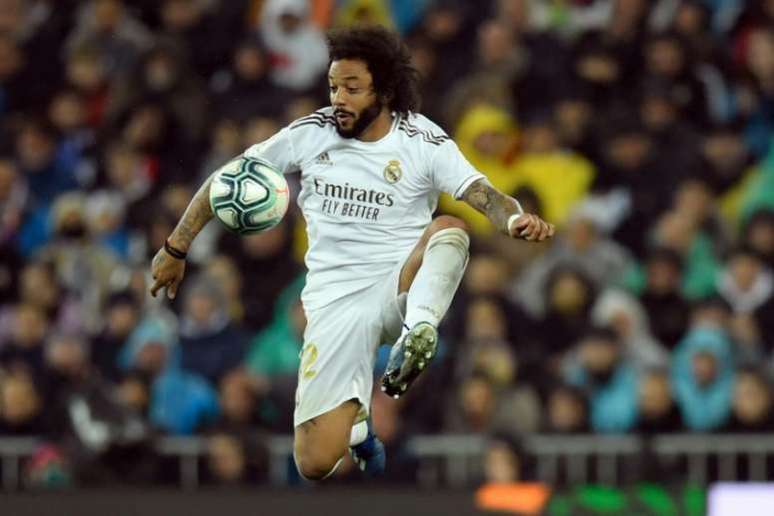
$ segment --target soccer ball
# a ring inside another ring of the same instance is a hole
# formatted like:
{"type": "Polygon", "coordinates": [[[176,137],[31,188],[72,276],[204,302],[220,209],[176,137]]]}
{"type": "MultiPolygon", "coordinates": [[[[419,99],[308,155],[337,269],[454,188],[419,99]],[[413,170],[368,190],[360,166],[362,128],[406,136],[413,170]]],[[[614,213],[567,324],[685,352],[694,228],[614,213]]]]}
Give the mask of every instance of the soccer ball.
{"type": "Polygon", "coordinates": [[[277,225],[288,210],[289,192],[287,183],[283,175],[268,163],[259,159],[247,157],[239,157],[226,164],[216,172],[211,183],[209,199],[212,212],[230,231],[243,235],[253,234],[265,231],[277,225]]]}

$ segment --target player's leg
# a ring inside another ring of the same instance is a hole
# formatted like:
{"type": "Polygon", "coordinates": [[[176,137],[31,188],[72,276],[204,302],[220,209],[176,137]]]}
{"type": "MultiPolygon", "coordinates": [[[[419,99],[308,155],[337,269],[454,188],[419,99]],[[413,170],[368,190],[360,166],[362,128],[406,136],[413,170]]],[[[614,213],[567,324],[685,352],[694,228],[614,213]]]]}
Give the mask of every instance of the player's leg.
{"type": "Polygon", "coordinates": [[[308,480],[322,480],[334,473],[349,448],[353,425],[361,406],[357,400],[350,400],[343,403],[336,408],[316,417],[306,421],[295,427],[294,438],[294,456],[299,473],[308,480]]]}
{"type": "Polygon", "coordinates": [[[384,445],[375,434],[371,422],[370,415],[367,420],[359,422],[352,427],[350,438],[350,454],[353,460],[360,470],[371,476],[379,476],[383,474],[386,468],[386,453],[384,445]]]}
{"type": "MultiPolygon", "coordinates": [[[[435,236],[434,242],[439,244],[442,242],[449,243],[445,237],[439,241],[439,236],[452,234],[463,240],[465,263],[467,259],[469,243],[468,230],[466,223],[457,217],[442,215],[433,220],[428,226],[407,259],[401,270],[398,289],[399,294],[409,292],[424,261],[425,254],[431,239],[435,236]]],[[[461,248],[454,245],[454,252],[460,253],[461,248]]],[[[459,270],[460,279],[464,271],[464,265],[459,270]]],[[[407,312],[406,317],[410,317],[407,312]]]]}
{"type": "Polygon", "coordinates": [[[349,448],[359,467],[368,474],[377,475],[384,471],[385,462],[384,449],[370,430],[367,420],[373,388],[373,368],[381,330],[377,320],[379,314],[374,311],[374,289],[340,299],[321,308],[306,311],[307,323],[298,378],[294,416],[295,436],[294,453],[299,472],[308,479],[324,479],[335,471],[336,467],[349,448]]]}
{"type": "Polygon", "coordinates": [[[382,390],[391,396],[398,397],[405,391],[427,365],[435,354],[437,342],[437,327],[447,311],[463,276],[468,259],[469,239],[465,223],[456,217],[442,216],[433,220],[425,231],[401,270],[398,289],[399,294],[407,293],[404,328],[401,336],[393,347],[388,365],[382,380],[382,390]]]}

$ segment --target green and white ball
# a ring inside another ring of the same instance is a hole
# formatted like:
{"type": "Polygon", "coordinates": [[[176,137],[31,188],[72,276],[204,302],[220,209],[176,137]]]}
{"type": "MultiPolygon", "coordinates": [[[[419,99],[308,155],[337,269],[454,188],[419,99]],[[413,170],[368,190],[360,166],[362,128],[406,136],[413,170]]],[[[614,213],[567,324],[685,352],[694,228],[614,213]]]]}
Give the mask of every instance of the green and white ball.
{"type": "Polygon", "coordinates": [[[242,235],[254,234],[265,231],[277,225],[287,211],[289,200],[289,189],[283,174],[268,163],[259,159],[247,157],[239,157],[226,164],[215,173],[210,188],[210,205],[213,213],[229,230],[242,235]]]}

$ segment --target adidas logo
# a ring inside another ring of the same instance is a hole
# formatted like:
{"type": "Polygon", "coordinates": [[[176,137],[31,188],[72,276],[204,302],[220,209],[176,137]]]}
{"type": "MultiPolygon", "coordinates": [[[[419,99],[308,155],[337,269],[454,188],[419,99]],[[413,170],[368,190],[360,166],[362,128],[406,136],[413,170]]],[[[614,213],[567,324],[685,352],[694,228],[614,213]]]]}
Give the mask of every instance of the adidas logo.
{"type": "Polygon", "coordinates": [[[315,159],[315,163],[319,164],[328,165],[333,165],[333,163],[330,159],[328,152],[323,152],[315,159]]]}

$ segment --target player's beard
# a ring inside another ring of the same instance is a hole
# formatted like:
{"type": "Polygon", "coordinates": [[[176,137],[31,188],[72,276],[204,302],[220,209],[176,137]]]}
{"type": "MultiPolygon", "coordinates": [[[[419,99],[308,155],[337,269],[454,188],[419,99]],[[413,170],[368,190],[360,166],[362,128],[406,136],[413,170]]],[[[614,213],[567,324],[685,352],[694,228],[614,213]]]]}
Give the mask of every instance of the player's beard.
{"type": "Polygon", "coordinates": [[[342,128],[337,121],[336,124],[336,130],[341,137],[348,139],[356,138],[360,136],[380,114],[383,107],[383,104],[378,97],[377,97],[371,105],[361,111],[354,123],[352,128],[347,130],[342,128]]]}

